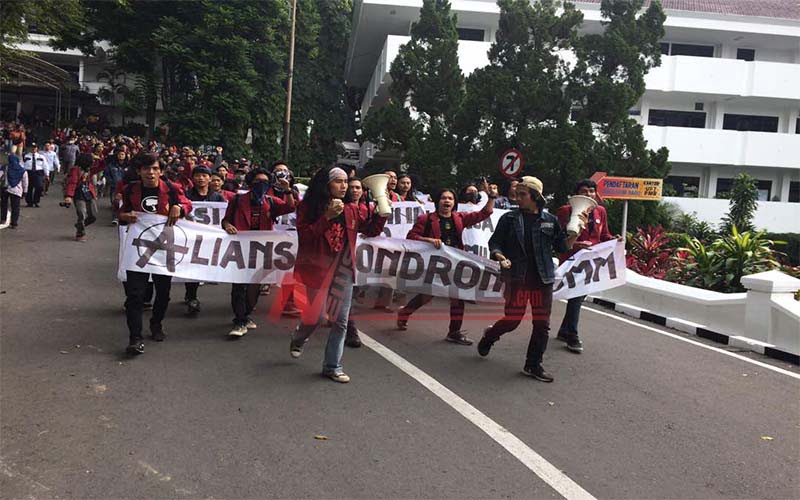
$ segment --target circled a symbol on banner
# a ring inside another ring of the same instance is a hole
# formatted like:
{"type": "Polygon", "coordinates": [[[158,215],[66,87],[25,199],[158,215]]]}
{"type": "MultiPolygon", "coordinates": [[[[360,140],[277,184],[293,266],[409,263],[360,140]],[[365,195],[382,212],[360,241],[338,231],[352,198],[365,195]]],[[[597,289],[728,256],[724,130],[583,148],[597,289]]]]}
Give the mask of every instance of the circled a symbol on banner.
{"type": "Polygon", "coordinates": [[[188,238],[184,230],[178,226],[169,226],[164,223],[160,223],[149,226],[141,232],[138,237],[134,238],[132,244],[136,247],[139,258],[135,264],[142,269],[147,265],[159,267],[166,267],[170,272],[174,272],[177,265],[181,263],[190,250],[188,246],[188,238]],[[164,252],[163,259],[156,257],[160,250],[164,252]]]}
{"type": "Polygon", "coordinates": [[[521,152],[513,148],[506,151],[501,155],[500,162],[500,169],[502,174],[507,177],[514,177],[521,171],[523,164],[523,156],[521,152]]]}

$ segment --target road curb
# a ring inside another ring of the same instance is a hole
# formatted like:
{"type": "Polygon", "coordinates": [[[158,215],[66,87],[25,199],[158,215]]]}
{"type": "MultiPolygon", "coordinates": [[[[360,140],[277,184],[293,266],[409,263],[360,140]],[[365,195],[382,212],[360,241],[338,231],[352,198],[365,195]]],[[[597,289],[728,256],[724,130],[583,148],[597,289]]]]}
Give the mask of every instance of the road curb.
{"type": "Polygon", "coordinates": [[[586,299],[592,303],[638,319],[681,331],[693,335],[729,346],[745,349],[776,359],[800,366],[800,355],[782,350],[773,345],[756,340],[741,336],[734,336],[709,330],[702,325],[674,317],[666,317],[641,308],[624,303],[611,301],[590,296],[586,299]]]}

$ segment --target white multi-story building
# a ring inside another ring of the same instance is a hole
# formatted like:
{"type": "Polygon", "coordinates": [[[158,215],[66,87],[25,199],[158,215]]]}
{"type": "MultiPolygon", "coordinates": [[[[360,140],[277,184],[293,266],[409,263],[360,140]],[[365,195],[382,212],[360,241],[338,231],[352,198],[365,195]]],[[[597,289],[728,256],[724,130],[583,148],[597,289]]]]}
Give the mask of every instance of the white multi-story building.
{"type": "MultiPolygon", "coordinates": [[[[665,146],[670,150],[671,174],[666,180],[677,195],[668,200],[710,222],[717,222],[729,205],[724,198],[735,176],[744,171],[757,178],[760,201],[755,223],[772,231],[800,232],[800,4],[793,0],[661,0],[666,13],[661,65],[646,76],[646,92],[631,114],[644,126],[644,135],[653,150],[665,146]]],[[[350,86],[366,89],[361,108],[362,117],[385,102],[391,78],[388,71],[401,46],[409,40],[410,26],[418,18],[422,0],[356,0],[353,27],[345,75],[350,86]]],[[[451,0],[452,10],[458,17],[459,63],[465,75],[489,63],[487,53],[498,27],[499,9],[494,0],[451,0]]],[[[584,15],[583,32],[602,31],[599,0],[575,2],[584,15]]],[[[362,163],[377,154],[373,144],[362,145],[362,163]]]]}
{"type": "MultiPolygon", "coordinates": [[[[90,57],[75,49],[57,50],[49,45],[52,37],[32,32],[27,41],[15,46],[26,53],[13,60],[10,66],[11,78],[0,87],[0,118],[7,119],[23,115],[34,121],[44,121],[51,125],[59,120],[69,120],[92,114],[99,115],[113,125],[121,124],[122,117],[116,105],[120,103],[122,95],[118,93],[111,95],[101,92],[102,89],[115,89],[122,85],[133,89],[136,75],[113,74],[113,67],[108,55],[110,47],[107,43],[99,43],[95,55],[90,57]]],[[[144,123],[144,116],[130,118],[144,123]]]]}

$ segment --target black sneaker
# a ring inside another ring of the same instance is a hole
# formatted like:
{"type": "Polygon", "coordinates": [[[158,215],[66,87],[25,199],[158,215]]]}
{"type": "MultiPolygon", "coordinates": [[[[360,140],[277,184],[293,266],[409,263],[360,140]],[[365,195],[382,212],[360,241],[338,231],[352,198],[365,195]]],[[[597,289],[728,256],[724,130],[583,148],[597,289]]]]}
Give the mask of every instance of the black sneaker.
{"type": "Polygon", "coordinates": [[[446,341],[463,345],[469,346],[473,344],[473,340],[469,339],[462,331],[456,331],[452,332],[449,332],[445,338],[446,341]]]}
{"type": "Polygon", "coordinates": [[[563,342],[567,342],[570,336],[570,334],[563,332],[558,332],[556,339],[563,342]]]}
{"type": "Polygon", "coordinates": [[[126,349],[126,353],[130,355],[138,355],[144,353],[144,343],[140,341],[136,341],[128,345],[126,349]]]}
{"type": "Polygon", "coordinates": [[[495,341],[491,341],[485,334],[485,332],[478,344],[477,348],[479,355],[484,357],[488,355],[495,341]]]}
{"type": "Polygon", "coordinates": [[[199,300],[195,299],[192,299],[187,302],[188,309],[188,313],[191,315],[197,315],[200,311],[200,304],[199,300]]]}
{"type": "Polygon", "coordinates": [[[549,373],[545,371],[541,365],[535,367],[524,367],[522,372],[526,375],[534,378],[540,381],[548,383],[553,382],[554,378],[549,373]]]}
{"type": "Polygon", "coordinates": [[[577,335],[571,335],[566,341],[567,344],[566,347],[569,351],[579,354],[583,352],[583,345],[581,341],[577,335]]]}
{"type": "Polygon", "coordinates": [[[166,337],[165,333],[161,324],[152,324],[152,322],[150,326],[151,332],[151,337],[153,341],[159,342],[163,342],[166,337]]]}
{"type": "Polygon", "coordinates": [[[359,331],[357,329],[352,332],[347,332],[345,340],[345,345],[352,348],[360,348],[362,345],[359,335],[359,331]]]}

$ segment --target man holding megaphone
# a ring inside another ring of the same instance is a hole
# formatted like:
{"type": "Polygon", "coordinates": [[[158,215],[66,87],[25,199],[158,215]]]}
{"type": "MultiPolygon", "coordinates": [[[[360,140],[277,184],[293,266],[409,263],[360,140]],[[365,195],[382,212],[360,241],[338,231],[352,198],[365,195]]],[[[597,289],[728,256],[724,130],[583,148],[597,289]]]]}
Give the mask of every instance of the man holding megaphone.
{"type": "MultiPolygon", "coordinates": [[[[596,183],[590,179],[584,179],[576,183],[574,196],[570,198],[569,203],[559,208],[557,212],[558,219],[563,227],[569,227],[570,222],[577,211],[584,211],[587,215],[587,224],[579,233],[575,242],[570,250],[559,256],[559,262],[563,262],[582,249],[588,248],[596,244],[614,239],[608,228],[606,208],[597,204],[596,183]]],[[[558,331],[557,339],[566,343],[566,348],[573,352],[580,354],[583,350],[583,345],[578,334],[578,323],[581,306],[585,296],[569,298],[564,318],[558,331]]],[[[615,238],[621,239],[620,235],[615,238]]]]}
{"type": "MultiPolygon", "coordinates": [[[[530,302],[533,318],[532,335],[528,346],[523,373],[544,382],[552,382],[553,378],[542,366],[543,355],[547,346],[555,270],[552,257],[554,252],[561,253],[568,252],[579,235],[566,233],[554,215],[544,211],[543,183],[536,177],[523,176],[516,188],[519,209],[510,210],[499,219],[495,230],[489,241],[489,250],[492,259],[499,261],[506,281],[504,317],[486,330],[478,345],[478,351],[481,356],[487,356],[492,346],[503,334],[513,330],[521,323],[530,302]]],[[[579,213],[577,219],[578,229],[586,225],[587,218],[585,213],[579,213]]]]}

